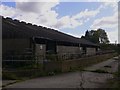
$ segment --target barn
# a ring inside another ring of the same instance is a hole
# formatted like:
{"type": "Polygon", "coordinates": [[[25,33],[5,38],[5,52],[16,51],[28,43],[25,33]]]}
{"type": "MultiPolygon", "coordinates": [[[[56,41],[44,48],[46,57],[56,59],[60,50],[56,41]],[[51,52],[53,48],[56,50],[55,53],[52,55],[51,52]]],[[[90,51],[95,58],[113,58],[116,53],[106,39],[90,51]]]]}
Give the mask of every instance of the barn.
{"type": "Polygon", "coordinates": [[[7,59],[7,56],[22,55],[32,55],[30,54],[37,56],[41,55],[54,54],[58,55],[65,54],[70,54],[91,55],[95,55],[99,47],[98,45],[84,39],[78,38],[75,37],[61,32],[57,30],[45,27],[34,25],[30,23],[28,23],[21,21],[14,19],[16,20],[14,20],[10,18],[6,18],[2,17],[2,51],[3,59],[7,59]]]}

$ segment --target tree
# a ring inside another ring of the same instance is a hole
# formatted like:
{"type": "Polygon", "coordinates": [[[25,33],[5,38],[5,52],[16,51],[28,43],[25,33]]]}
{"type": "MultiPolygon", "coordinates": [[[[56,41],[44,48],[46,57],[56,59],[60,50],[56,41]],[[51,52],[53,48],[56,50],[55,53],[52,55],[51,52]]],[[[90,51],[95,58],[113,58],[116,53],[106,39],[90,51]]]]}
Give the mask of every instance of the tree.
{"type": "Polygon", "coordinates": [[[85,37],[89,37],[89,31],[87,30],[85,34],[85,37]]]}
{"type": "Polygon", "coordinates": [[[82,38],[86,38],[85,39],[90,41],[94,43],[99,43],[108,44],[109,42],[107,35],[105,31],[106,30],[100,29],[96,29],[98,30],[93,30],[89,31],[87,30],[84,37],[83,35],[82,38]]]}
{"type": "Polygon", "coordinates": [[[109,43],[108,36],[107,38],[107,33],[104,31],[106,30],[100,29],[97,30],[99,37],[99,39],[100,43],[107,44],[109,43]]]}
{"type": "Polygon", "coordinates": [[[85,39],[85,36],[82,36],[80,37],[85,39]]]}

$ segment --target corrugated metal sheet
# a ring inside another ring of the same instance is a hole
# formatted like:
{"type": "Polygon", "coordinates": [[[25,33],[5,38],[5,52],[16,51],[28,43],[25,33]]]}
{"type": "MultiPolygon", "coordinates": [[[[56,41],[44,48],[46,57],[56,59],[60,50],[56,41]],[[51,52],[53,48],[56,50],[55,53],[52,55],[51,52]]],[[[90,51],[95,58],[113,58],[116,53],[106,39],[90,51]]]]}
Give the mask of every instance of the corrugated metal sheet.
{"type": "Polygon", "coordinates": [[[40,26],[30,24],[30,23],[28,24],[24,22],[20,22],[17,20],[13,20],[10,18],[2,18],[2,35],[3,39],[6,38],[26,38],[39,37],[46,38],[56,41],[61,41],[73,43],[77,43],[85,45],[95,46],[99,46],[98,45],[84,39],[78,38],[72,36],[61,32],[56,30],[40,26]]]}

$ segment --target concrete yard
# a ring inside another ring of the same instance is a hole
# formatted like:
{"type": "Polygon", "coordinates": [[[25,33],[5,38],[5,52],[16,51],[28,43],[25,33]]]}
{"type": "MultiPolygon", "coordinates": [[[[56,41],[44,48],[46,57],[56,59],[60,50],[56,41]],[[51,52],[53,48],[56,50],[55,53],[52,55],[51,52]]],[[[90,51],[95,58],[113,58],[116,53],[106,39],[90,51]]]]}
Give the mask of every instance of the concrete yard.
{"type": "Polygon", "coordinates": [[[58,75],[54,76],[42,77],[29,80],[28,80],[21,82],[9,85],[4,88],[99,88],[103,85],[105,84],[108,79],[112,79],[113,78],[113,74],[112,73],[117,71],[118,65],[118,60],[110,59],[108,60],[103,62],[92,66],[87,68],[85,68],[85,71],[79,72],[80,71],[75,72],[71,72],[58,75]],[[107,73],[102,73],[92,72],[90,71],[96,70],[98,69],[106,70],[109,72],[107,73]],[[112,66],[109,68],[104,66],[112,66]]]}

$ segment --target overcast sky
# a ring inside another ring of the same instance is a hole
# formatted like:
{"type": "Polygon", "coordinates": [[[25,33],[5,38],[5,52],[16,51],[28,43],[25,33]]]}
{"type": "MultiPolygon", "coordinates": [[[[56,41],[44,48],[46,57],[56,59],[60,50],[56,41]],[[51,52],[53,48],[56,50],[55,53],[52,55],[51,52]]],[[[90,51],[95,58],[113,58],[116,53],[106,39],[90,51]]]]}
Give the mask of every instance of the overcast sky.
{"type": "Polygon", "coordinates": [[[95,29],[95,30],[99,28],[105,29],[108,35],[108,37],[111,43],[113,43],[117,40],[118,42],[118,5],[117,0],[83,0],[77,0],[73,2],[73,0],[63,0],[66,2],[64,2],[60,0],[51,0],[53,1],[49,0],[49,2],[40,2],[40,0],[3,0],[3,1],[0,6],[0,15],[4,16],[5,17],[10,17],[14,19],[19,19],[19,20],[35,24],[49,27],[54,28],[62,32],[72,35],[76,37],[80,37],[85,34],[85,31],[88,30],[95,29]]]}

